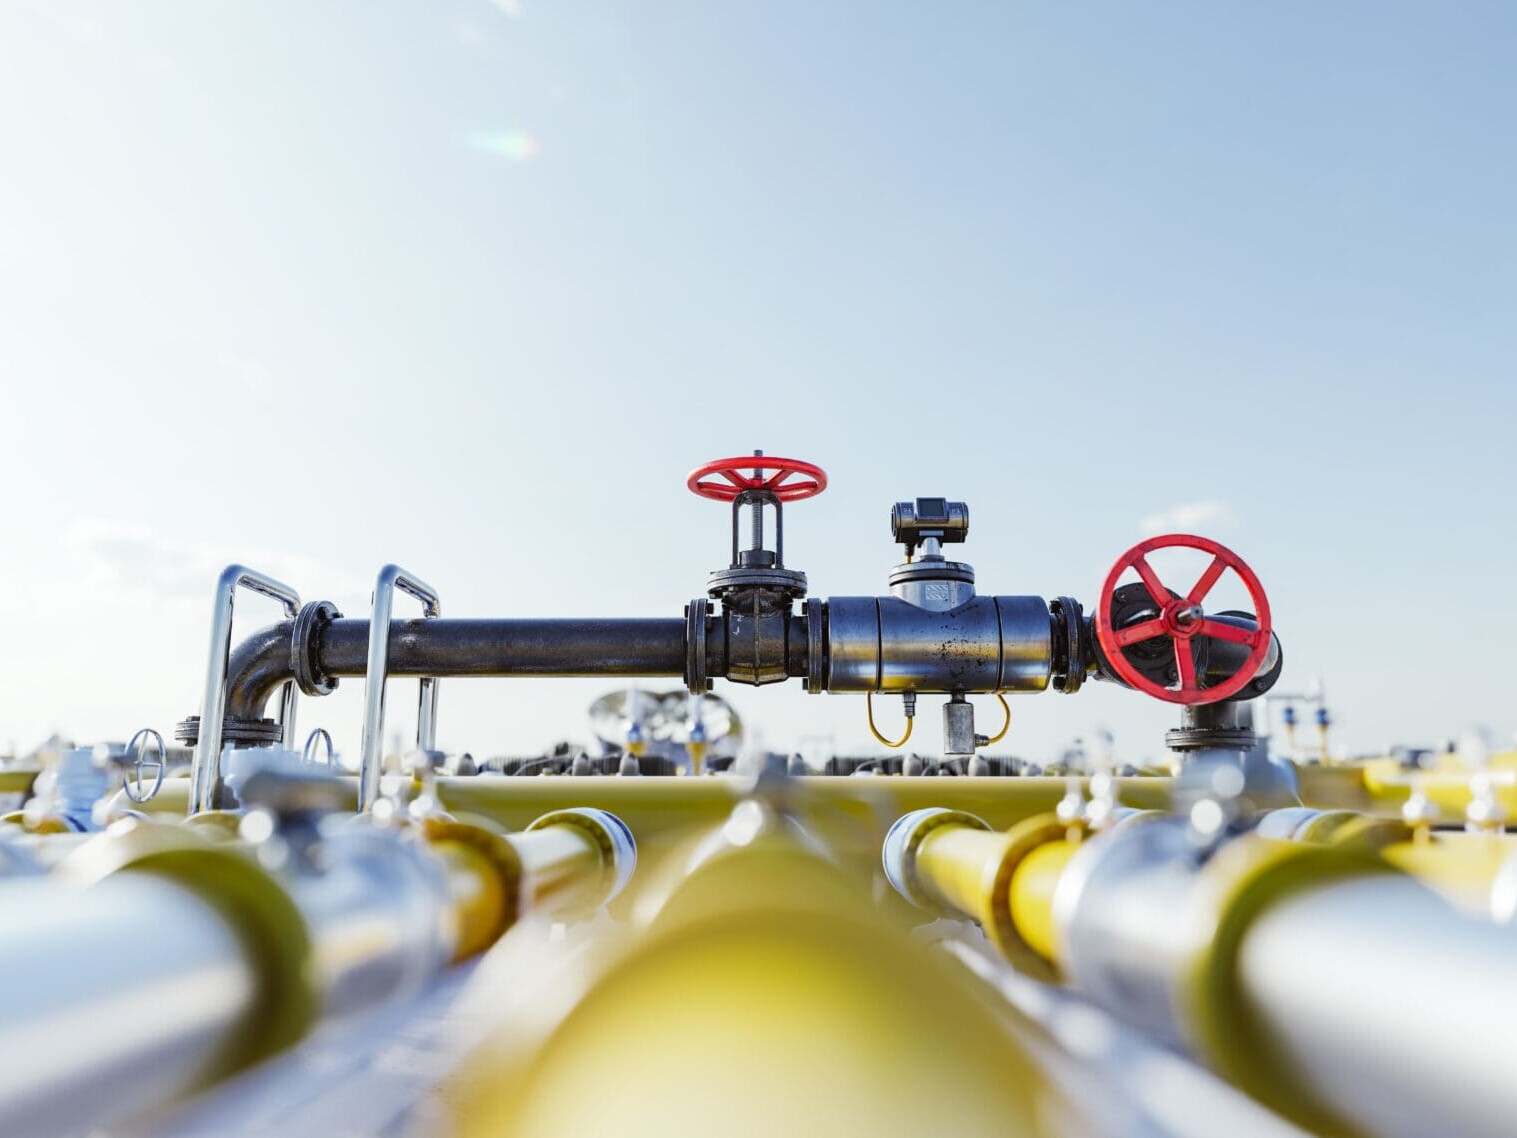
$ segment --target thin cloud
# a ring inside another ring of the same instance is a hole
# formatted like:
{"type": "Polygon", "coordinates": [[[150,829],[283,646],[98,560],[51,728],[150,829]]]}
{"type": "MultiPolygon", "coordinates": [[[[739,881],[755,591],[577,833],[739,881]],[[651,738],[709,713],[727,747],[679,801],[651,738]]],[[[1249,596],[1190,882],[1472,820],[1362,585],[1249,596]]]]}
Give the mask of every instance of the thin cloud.
{"type": "Polygon", "coordinates": [[[1231,506],[1226,502],[1215,498],[1202,501],[1179,504],[1143,517],[1139,523],[1140,530],[1147,536],[1175,532],[1200,532],[1208,528],[1230,525],[1235,516],[1231,506]]]}
{"type": "Polygon", "coordinates": [[[280,551],[231,546],[185,540],[140,527],[92,517],[76,517],[65,535],[67,544],[96,583],[127,592],[175,599],[208,597],[221,570],[233,563],[245,564],[291,585],[305,596],[363,596],[369,586],[348,574],[337,571],[308,556],[280,551]]]}

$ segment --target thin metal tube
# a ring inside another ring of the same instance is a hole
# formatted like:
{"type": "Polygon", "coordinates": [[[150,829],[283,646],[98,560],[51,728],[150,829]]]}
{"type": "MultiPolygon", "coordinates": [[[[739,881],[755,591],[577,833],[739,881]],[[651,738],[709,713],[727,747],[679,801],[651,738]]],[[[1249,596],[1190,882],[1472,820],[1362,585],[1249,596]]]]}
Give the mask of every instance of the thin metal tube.
{"type": "MultiPolygon", "coordinates": [[[[386,682],[388,677],[389,635],[395,590],[402,591],[422,602],[425,619],[432,620],[441,615],[438,593],[418,577],[394,564],[388,564],[379,572],[374,592],[365,673],[365,716],[362,735],[359,780],[359,810],[371,810],[379,794],[383,743],[382,739],[386,682]]],[[[433,674],[421,676],[417,724],[417,748],[427,750],[434,748],[438,682],[433,674]]]]}
{"type": "MultiPolygon", "coordinates": [[[[192,769],[191,813],[213,809],[220,776],[219,766],[222,730],[227,703],[232,628],[236,591],[241,586],[281,602],[287,617],[294,618],[300,604],[298,594],[289,586],[247,567],[235,564],[227,567],[218,578],[214,603],[206,681],[203,697],[199,731],[192,769]]],[[[286,680],[281,709],[285,747],[291,746],[295,722],[296,691],[292,680],[286,680]]]]}

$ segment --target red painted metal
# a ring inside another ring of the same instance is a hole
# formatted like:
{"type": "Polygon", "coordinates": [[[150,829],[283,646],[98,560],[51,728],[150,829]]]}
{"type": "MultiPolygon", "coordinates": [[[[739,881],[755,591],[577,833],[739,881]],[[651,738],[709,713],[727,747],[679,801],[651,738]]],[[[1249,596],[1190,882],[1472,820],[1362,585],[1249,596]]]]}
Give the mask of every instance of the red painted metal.
{"type": "Polygon", "coordinates": [[[761,455],[751,455],[714,460],[697,468],[687,477],[687,486],[694,493],[710,499],[731,502],[743,490],[768,490],[783,502],[802,500],[820,494],[827,486],[827,476],[821,468],[811,463],[793,459],[761,455]],[[719,475],[726,481],[706,481],[711,475],[719,475]],[[790,477],[801,474],[806,480],[790,482],[790,477]]]}
{"type": "Polygon", "coordinates": [[[1170,534],[1147,539],[1122,554],[1105,579],[1094,615],[1095,632],[1107,659],[1118,675],[1135,689],[1167,702],[1193,705],[1217,702],[1234,696],[1256,677],[1267,656],[1271,641],[1271,620],[1267,598],[1257,576],[1240,557],[1214,540],[1194,535],[1170,534]],[[1189,642],[1199,634],[1250,646],[1250,654],[1236,674],[1215,687],[1200,687],[1189,642]],[[1199,606],[1220,579],[1230,569],[1241,579],[1248,592],[1259,625],[1252,631],[1207,618],[1199,606]],[[1188,592],[1178,597],[1165,587],[1145,558],[1152,551],[1174,547],[1191,548],[1212,554],[1213,560],[1188,592]],[[1120,576],[1129,569],[1134,570],[1161,609],[1159,617],[1122,629],[1110,627],[1111,602],[1120,576]],[[1163,687],[1145,677],[1126,659],[1125,647],[1164,636],[1171,640],[1179,679],[1177,688],[1163,687]]]}

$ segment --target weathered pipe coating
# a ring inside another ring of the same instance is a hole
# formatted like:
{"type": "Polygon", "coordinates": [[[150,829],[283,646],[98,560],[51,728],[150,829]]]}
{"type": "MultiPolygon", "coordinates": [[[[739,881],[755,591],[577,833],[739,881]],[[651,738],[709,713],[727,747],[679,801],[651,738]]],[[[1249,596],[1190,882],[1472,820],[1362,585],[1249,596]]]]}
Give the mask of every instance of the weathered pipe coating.
{"type": "MultiPolygon", "coordinates": [[[[683,676],[686,664],[684,619],[440,619],[393,621],[389,636],[388,673],[397,676],[683,676]]],[[[293,622],[283,622],[257,632],[237,647],[229,660],[227,713],[230,717],[260,718],[273,691],[295,674],[291,653],[304,647],[292,644],[293,622]]],[[[340,618],[321,628],[314,656],[318,671],[330,676],[362,676],[367,668],[369,620],[340,618]]]]}

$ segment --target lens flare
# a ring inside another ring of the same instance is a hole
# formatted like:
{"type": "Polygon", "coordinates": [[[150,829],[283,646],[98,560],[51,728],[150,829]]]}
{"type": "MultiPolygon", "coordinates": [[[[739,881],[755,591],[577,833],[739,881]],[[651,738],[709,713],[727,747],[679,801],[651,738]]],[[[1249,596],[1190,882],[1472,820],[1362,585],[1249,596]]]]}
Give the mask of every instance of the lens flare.
{"type": "Polygon", "coordinates": [[[528,132],[516,129],[502,131],[474,132],[465,136],[465,145],[475,152],[503,158],[515,162],[525,162],[537,157],[541,149],[540,141],[528,132]]]}

